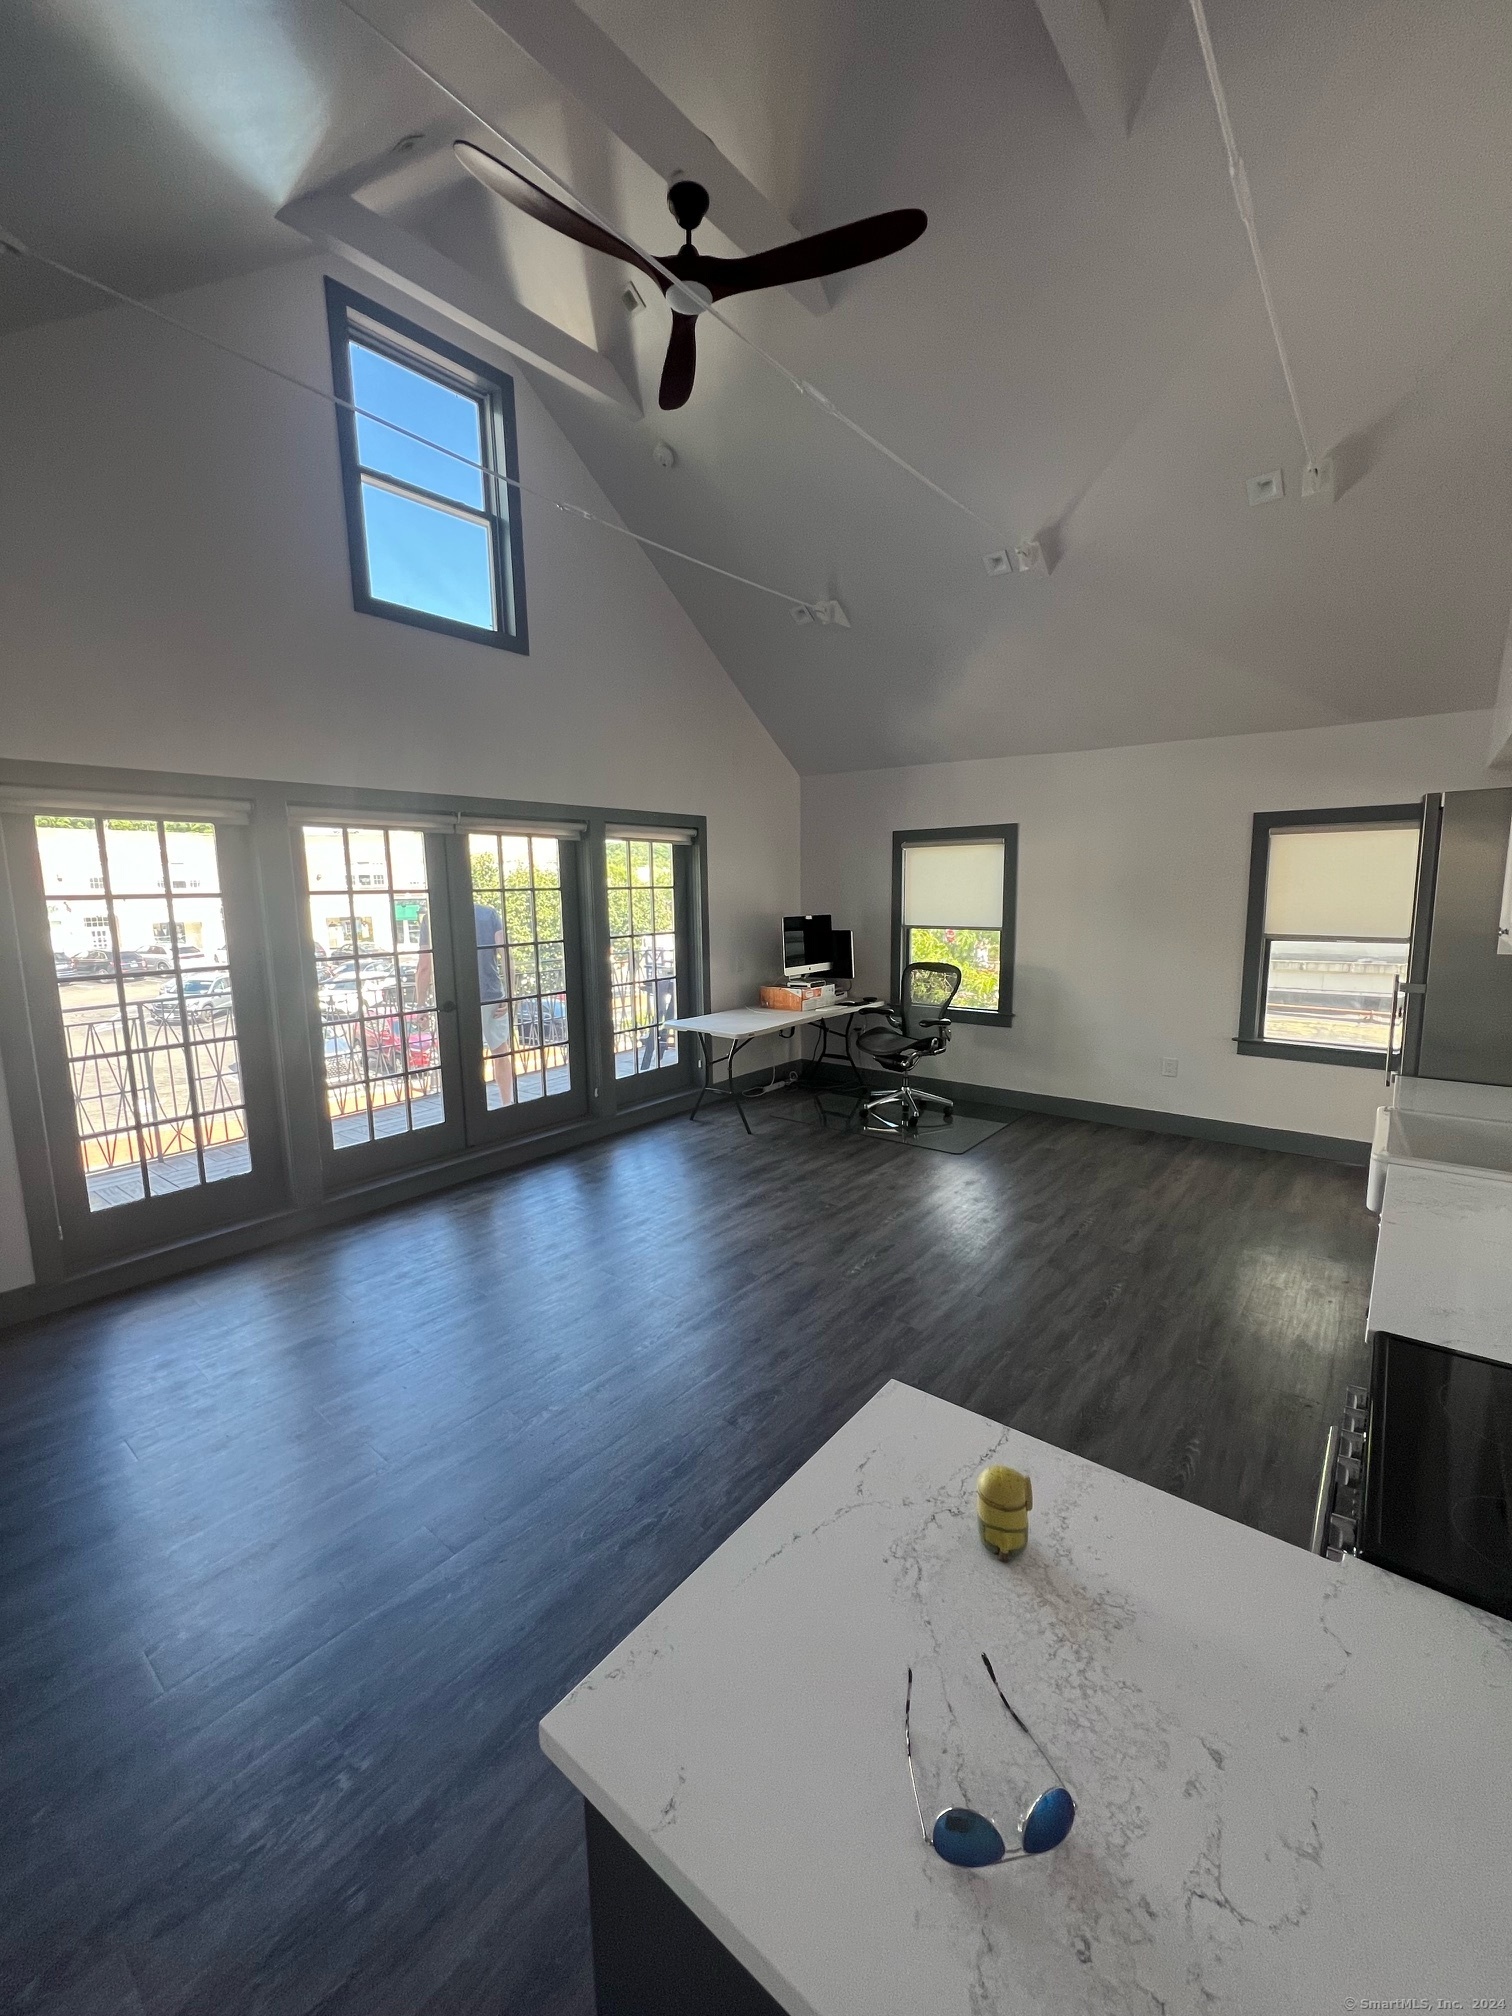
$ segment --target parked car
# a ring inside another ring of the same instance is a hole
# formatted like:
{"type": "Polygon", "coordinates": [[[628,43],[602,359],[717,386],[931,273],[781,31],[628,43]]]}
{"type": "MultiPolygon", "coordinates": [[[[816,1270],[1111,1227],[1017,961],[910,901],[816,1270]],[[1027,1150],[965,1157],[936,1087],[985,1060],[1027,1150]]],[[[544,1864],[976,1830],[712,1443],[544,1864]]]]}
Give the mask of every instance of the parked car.
{"type": "Polygon", "coordinates": [[[558,997],[546,997],[540,1004],[542,1014],[538,1013],[536,1000],[528,997],[514,1003],[514,1018],[518,1044],[521,1049],[532,1049],[540,1046],[565,1048],[570,1038],[565,1003],[558,997]]]}
{"type": "Polygon", "coordinates": [[[58,979],[110,978],[115,970],[111,954],[108,950],[93,950],[75,955],[55,955],[55,974],[58,979]]]}
{"type": "Polygon", "coordinates": [[[158,948],[122,949],[119,955],[119,968],[109,949],[94,949],[71,957],[61,954],[54,956],[55,976],[60,979],[111,978],[118,969],[125,978],[168,974],[174,970],[172,952],[158,948]]]}
{"type": "Polygon", "coordinates": [[[359,984],[355,962],[346,961],[338,966],[328,967],[317,991],[323,1019],[327,1021],[368,1015],[395,1008],[393,986],[381,976],[368,976],[359,984]]]}
{"type": "Polygon", "coordinates": [[[183,1013],[193,1022],[209,1020],[217,1013],[229,1013],[233,1005],[232,988],[229,974],[184,975],[181,981],[171,981],[164,984],[157,997],[145,1004],[146,1016],[159,1024],[173,1024],[180,1020],[180,991],[182,991],[183,1013]]]}

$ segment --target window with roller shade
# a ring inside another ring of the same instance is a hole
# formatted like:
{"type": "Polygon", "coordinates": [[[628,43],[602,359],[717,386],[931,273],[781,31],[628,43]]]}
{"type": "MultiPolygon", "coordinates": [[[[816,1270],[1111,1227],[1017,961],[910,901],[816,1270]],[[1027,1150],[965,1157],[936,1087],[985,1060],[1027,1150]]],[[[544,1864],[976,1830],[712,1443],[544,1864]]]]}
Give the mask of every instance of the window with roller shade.
{"type": "Polygon", "coordinates": [[[1011,1024],[1016,880],[1017,826],[999,826],[895,832],[893,871],[893,959],[895,983],[909,963],[938,962],[957,966],[963,976],[951,1010],[952,1017],[1011,1024]]]}
{"type": "Polygon", "coordinates": [[[1381,1066],[1387,1052],[1406,974],[1420,838],[1419,808],[1398,806],[1257,815],[1254,828],[1240,1052],[1247,1053],[1381,1066]]]}

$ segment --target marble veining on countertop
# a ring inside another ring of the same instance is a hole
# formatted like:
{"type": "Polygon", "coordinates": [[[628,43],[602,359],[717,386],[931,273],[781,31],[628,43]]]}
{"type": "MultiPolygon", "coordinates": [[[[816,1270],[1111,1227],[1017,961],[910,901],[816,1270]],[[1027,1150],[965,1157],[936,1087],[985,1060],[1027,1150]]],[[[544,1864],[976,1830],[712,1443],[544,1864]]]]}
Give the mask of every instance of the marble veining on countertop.
{"type": "Polygon", "coordinates": [[[543,1748],[793,2016],[1008,2016],[1008,2012],[1344,2009],[1347,1997],[1512,1995],[1505,1901],[1512,1842],[1512,1625],[1354,1560],[1334,1565],[894,1382],[874,1398],[543,1721],[543,1748]],[[976,1874],[949,1868],[921,1841],[902,1752],[904,1670],[915,1668],[915,1748],[927,1814],[961,1796],[1006,1820],[1038,1770],[984,1682],[982,1650],[1077,1794],[1079,1819],[1061,1850],[976,1874]],[[970,1484],[988,1460],[1010,1460],[1034,1477],[1030,1546],[1016,1563],[997,1563],[977,1540],[970,1484]]]}

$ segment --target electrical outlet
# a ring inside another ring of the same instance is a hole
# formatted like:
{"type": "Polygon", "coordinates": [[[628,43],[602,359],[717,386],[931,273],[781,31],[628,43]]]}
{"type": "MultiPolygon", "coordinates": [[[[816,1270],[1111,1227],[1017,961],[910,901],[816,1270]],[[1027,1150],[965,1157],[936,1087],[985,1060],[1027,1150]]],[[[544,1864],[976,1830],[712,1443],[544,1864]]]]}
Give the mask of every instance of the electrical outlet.
{"type": "Polygon", "coordinates": [[[1162,1057],[1160,1061],[1160,1073],[1162,1077],[1173,1079],[1177,1077],[1179,1068],[1178,1058],[1170,1057],[1162,1057]]]}

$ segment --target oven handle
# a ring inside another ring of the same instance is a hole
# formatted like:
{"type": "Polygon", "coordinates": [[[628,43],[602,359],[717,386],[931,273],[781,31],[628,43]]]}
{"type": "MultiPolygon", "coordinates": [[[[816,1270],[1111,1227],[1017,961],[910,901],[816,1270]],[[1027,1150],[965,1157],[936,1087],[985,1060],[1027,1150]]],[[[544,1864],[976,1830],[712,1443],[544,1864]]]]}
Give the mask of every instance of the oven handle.
{"type": "Polygon", "coordinates": [[[1337,1457],[1340,1434],[1338,1423],[1332,1423],[1329,1428],[1315,1508],[1310,1550],[1315,1556],[1325,1553],[1325,1540],[1335,1461],[1337,1457]]]}

